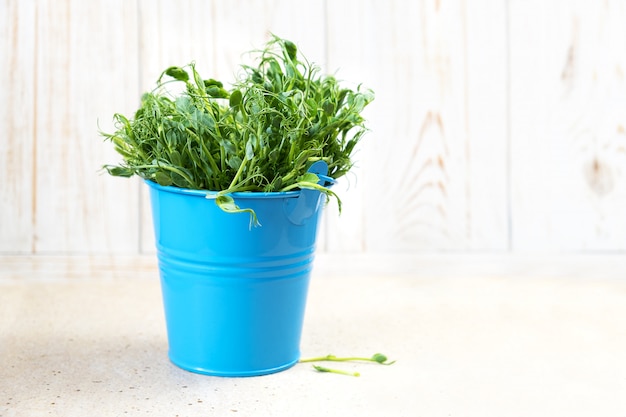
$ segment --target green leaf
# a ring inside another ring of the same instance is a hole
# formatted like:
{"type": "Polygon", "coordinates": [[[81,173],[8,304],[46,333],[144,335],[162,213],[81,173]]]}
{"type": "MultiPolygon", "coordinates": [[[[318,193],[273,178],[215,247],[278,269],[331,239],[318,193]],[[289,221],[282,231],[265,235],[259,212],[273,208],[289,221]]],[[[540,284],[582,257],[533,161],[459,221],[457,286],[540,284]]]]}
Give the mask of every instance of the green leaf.
{"type": "Polygon", "coordinates": [[[182,188],[188,188],[191,186],[190,185],[185,178],[175,172],[171,172],[170,175],[172,183],[176,186],[182,188]]]}
{"type": "Polygon", "coordinates": [[[176,150],[175,150],[170,153],[170,160],[172,164],[172,165],[179,166],[179,167],[182,166],[181,157],[180,153],[176,150]]]}
{"type": "Polygon", "coordinates": [[[234,90],[230,95],[229,104],[231,107],[235,107],[239,106],[242,102],[242,98],[243,98],[242,94],[240,90],[234,90]]]}
{"type": "Polygon", "coordinates": [[[230,195],[218,195],[216,198],[216,203],[220,209],[228,213],[248,213],[250,216],[250,229],[253,225],[255,227],[261,226],[258,220],[256,213],[252,209],[248,208],[243,209],[238,206],[230,195]]]}
{"type": "Polygon", "coordinates": [[[357,372],[352,372],[341,370],[329,368],[317,365],[312,365],[314,369],[320,372],[328,373],[332,373],[350,376],[359,377],[361,373],[357,372]]]}
{"type": "Polygon", "coordinates": [[[278,149],[272,149],[269,153],[268,157],[270,162],[274,162],[273,163],[277,161],[279,157],[279,153],[278,149]]]}
{"type": "Polygon", "coordinates": [[[326,101],[322,106],[322,107],[324,111],[327,115],[331,115],[334,114],[335,110],[335,107],[333,103],[328,101],[326,101]]]}
{"type": "Polygon", "coordinates": [[[390,362],[388,362],[388,357],[387,359],[386,355],[380,353],[376,353],[376,354],[372,356],[372,361],[376,362],[383,365],[391,365],[395,363],[396,362],[395,360],[390,362]]]}
{"type": "Polygon", "coordinates": [[[167,141],[168,148],[171,149],[176,149],[180,141],[181,142],[182,142],[183,136],[179,130],[177,129],[168,129],[165,134],[165,137],[167,141]]]}
{"type": "Polygon", "coordinates": [[[186,82],[189,80],[189,76],[187,72],[183,69],[179,67],[175,66],[171,66],[173,67],[170,67],[165,70],[165,74],[177,80],[186,82]]]}
{"type": "Polygon", "coordinates": [[[296,46],[293,42],[286,40],[284,42],[284,47],[288,55],[291,60],[295,60],[297,56],[297,48],[296,46]]]}
{"type": "Polygon", "coordinates": [[[239,157],[235,155],[228,159],[227,163],[229,167],[236,170],[240,167],[242,163],[242,159],[239,157]]]}
{"type": "Polygon", "coordinates": [[[309,172],[308,172],[298,177],[298,178],[297,182],[302,183],[309,183],[316,184],[320,181],[318,176],[316,174],[309,172]]]}
{"type": "Polygon", "coordinates": [[[277,177],[274,181],[272,185],[273,185],[273,189],[281,189],[283,185],[283,181],[281,177],[277,177]]]}
{"type": "Polygon", "coordinates": [[[124,177],[130,177],[134,175],[134,171],[132,169],[123,167],[115,166],[106,166],[104,167],[110,175],[124,177]]]}
{"type": "Polygon", "coordinates": [[[217,80],[213,79],[207,79],[209,80],[204,80],[204,83],[205,87],[214,86],[221,88],[223,87],[223,83],[217,80]]]}
{"type": "Polygon", "coordinates": [[[154,178],[159,185],[164,186],[169,186],[173,184],[171,177],[166,173],[160,171],[155,174],[154,178]]]}
{"type": "Polygon", "coordinates": [[[246,155],[245,155],[248,160],[252,160],[254,157],[254,150],[253,141],[251,137],[247,142],[246,145],[246,155]]]}
{"type": "Polygon", "coordinates": [[[375,362],[381,363],[381,364],[387,361],[388,359],[385,355],[380,353],[377,353],[373,355],[372,358],[375,362]]]}
{"type": "Polygon", "coordinates": [[[176,98],[175,102],[175,106],[178,113],[183,114],[190,113],[194,111],[194,108],[190,98],[186,96],[182,96],[184,97],[180,97],[176,98]]]}
{"type": "Polygon", "coordinates": [[[216,86],[210,86],[206,88],[206,92],[210,97],[217,98],[227,98],[229,97],[229,93],[223,88],[216,86]]]}
{"type": "MultiPolygon", "coordinates": [[[[234,155],[237,153],[237,149],[234,144],[230,141],[225,140],[221,140],[219,145],[223,148],[224,152],[228,155],[234,155]]],[[[237,163],[237,167],[238,167],[240,163],[241,162],[237,163]]]]}

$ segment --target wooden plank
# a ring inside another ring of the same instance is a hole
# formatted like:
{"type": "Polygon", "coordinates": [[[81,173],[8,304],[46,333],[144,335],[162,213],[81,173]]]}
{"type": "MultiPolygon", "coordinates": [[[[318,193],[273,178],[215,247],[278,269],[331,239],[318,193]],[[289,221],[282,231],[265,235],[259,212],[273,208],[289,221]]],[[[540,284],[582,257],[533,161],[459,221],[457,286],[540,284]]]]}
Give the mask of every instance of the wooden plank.
{"type": "Polygon", "coordinates": [[[503,41],[493,41],[504,38],[503,7],[485,5],[481,13],[466,10],[463,2],[344,1],[328,3],[329,67],[341,67],[341,78],[363,82],[376,92],[376,100],[366,114],[372,131],[358,154],[359,165],[357,185],[346,194],[345,214],[330,227],[329,248],[335,251],[361,251],[376,252],[445,249],[506,249],[506,184],[500,179],[505,173],[506,108],[500,106],[505,99],[505,85],[482,88],[483,81],[494,75],[496,82],[505,79],[506,69],[503,41]],[[468,37],[466,32],[484,24],[483,28],[468,37]],[[495,47],[494,52],[480,52],[484,45],[495,47]],[[487,169],[483,164],[493,159],[499,161],[487,169]],[[493,224],[492,213],[497,213],[498,219],[493,224]],[[346,24],[345,16],[351,16],[350,24],[346,24]],[[481,149],[490,149],[487,154],[480,153],[481,149]],[[486,208],[485,214],[473,213],[486,208]],[[492,19],[500,19],[498,23],[488,23],[492,19]],[[492,98],[498,107],[490,105],[492,98]]]}
{"type": "Polygon", "coordinates": [[[563,250],[586,251],[626,249],[626,177],[626,79],[626,27],[623,23],[626,18],[626,5],[619,1],[595,2],[568,2],[512,1],[510,13],[511,29],[511,93],[513,241],[513,249],[546,251],[563,250]]]}
{"type": "MultiPolygon", "coordinates": [[[[271,32],[294,41],[310,56],[324,57],[323,31],[323,4],[318,2],[268,1],[251,1],[206,2],[199,0],[190,0],[183,2],[152,1],[140,0],[142,88],[145,90],[154,86],[154,82],[163,69],[171,65],[182,65],[195,60],[199,71],[207,77],[213,77],[227,84],[233,81],[240,64],[252,62],[246,52],[261,47],[269,38],[271,32]]],[[[143,187],[141,201],[142,225],[141,230],[141,248],[144,253],[154,253],[154,240],[147,189],[143,187]]]]}
{"type": "Polygon", "coordinates": [[[501,251],[508,250],[510,246],[509,177],[509,153],[510,149],[508,103],[508,64],[507,11],[506,2],[495,2],[488,0],[463,2],[466,19],[466,97],[465,107],[468,138],[466,146],[466,154],[468,165],[466,173],[466,197],[468,205],[466,215],[467,249],[501,251]]]}
{"type": "Polygon", "coordinates": [[[342,210],[340,214],[337,205],[333,200],[326,208],[324,229],[326,250],[331,253],[338,252],[363,252],[367,250],[366,238],[370,225],[366,223],[366,213],[370,212],[369,203],[384,204],[382,199],[377,202],[373,199],[366,199],[367,192],[379,195],[379,191],[373,189],[373,176],[378,175],[379,169],[374,160],[376,145],[375,141],[381,140],[384,124],[383,114],[377,119],[377,112],[385,113],[379,104],[384,100],[384,93],[379,89],[383,82],[379,62],[381,52],[377,31],[389,29],[378,20],[379,7],[376,2],[364,1],[343,1],[339,2],[327,2],[327,73],[335,73],[339,80],[345,80],[346,87],[355,88],[361,82],[365,88],[373,89],[377,98],[364,112],[368,128],[373,130],[367,133],[355,150],[352,157],[354,165],[350,173],[339,179],[333,189],[342,200],[342,210]],[[344,20],[349,16],[349,24],[344,20]]]}
{"type": "Polygon", "coordinates": [[[112,113],[130,111],[137,88],[137,71],[136,4],[123,1],[106,1],[82,2],[49,0],[37,2],[36,109],[37,152],[35,161],[37,174],[34,190],[36,194],[35,221],[37,240],[35,247],[36,253],[133,253],[137,251],[138,239],[137,182],[111,178],[98,172],[101,165],[119,160],[110,143],[104,143],[98,132],[98,123],[103,130],[112,130],[112,113]]]}
{"type": "Polygon", "coordinates": [[[4,66],[4,70],[0,72],[0,82],[3,92],[0,102],[0,252],[9,253],[28,253],[33,249],[33,200],[32,185],[34,172],[33,153],[35,148],[34,133],[34,95],[35,29],[36,23],[34,1],[0,1],[0,61],[4,66]]]}

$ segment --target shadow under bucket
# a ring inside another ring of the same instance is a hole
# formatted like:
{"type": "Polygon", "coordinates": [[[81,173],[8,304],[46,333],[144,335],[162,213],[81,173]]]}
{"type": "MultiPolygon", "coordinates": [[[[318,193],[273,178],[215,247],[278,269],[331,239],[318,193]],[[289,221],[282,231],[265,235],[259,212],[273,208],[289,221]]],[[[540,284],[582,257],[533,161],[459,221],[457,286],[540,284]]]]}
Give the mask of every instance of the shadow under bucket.
{"type": "Polygon", "coordinates": [[[253,376],[278,372],[296,364],[300,356],[299,348],[310,274],[314,256],[317,231],[324,195],[314,190],[268,193],[231,193],[238,207],[254,209],[262,226],[251,227],[249,213],[226,213],[216,205],[213,192],[162,186],[147,180],[149,186],[169,346],[169,359],[178,366],[192,372],[221,376],[253,376]]]}

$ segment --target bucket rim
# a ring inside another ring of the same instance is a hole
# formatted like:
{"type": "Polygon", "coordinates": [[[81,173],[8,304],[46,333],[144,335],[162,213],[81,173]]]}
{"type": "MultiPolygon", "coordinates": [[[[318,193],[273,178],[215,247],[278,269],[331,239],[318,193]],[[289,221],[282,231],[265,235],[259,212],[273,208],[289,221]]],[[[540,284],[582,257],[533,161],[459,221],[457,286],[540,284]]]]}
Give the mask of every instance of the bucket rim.
{"type": "MultiPolygon", "coordinates": [[[[215,199],[220,191],[212,191],[208,190],[184,188],[173,186],[163,186],[151,180],[144,179],[144,182],[149,186],[155,189],[167,192],[211,199],[215,199]]],[[[294,190],[296,191],[272,192],[259,192],[251,191],[227,193],[234,198],[241,199],[275,198],[294,198],[299,196],[302,190],[294,190]]]]}

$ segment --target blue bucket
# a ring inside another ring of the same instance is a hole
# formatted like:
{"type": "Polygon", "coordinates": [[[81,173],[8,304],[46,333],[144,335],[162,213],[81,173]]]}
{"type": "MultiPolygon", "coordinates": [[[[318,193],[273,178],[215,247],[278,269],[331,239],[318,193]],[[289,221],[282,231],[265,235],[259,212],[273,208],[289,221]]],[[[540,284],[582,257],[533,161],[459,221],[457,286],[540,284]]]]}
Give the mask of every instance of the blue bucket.
{"type": "Polygon", "coordinates": [[[323,196],[320,192],[313,190],[267,193],[231,193],[239,208],[250,208],[256,212],[261,226],[251,227],[249,213],[226,213],[216,205],[214,193],[158,185],[146,180],[149,186],[169,346],[169,358],[175,365],[192,372],[221,376],[254,376],[278,372],[296,364],[300,356],[299,346],[323,196]]]}

